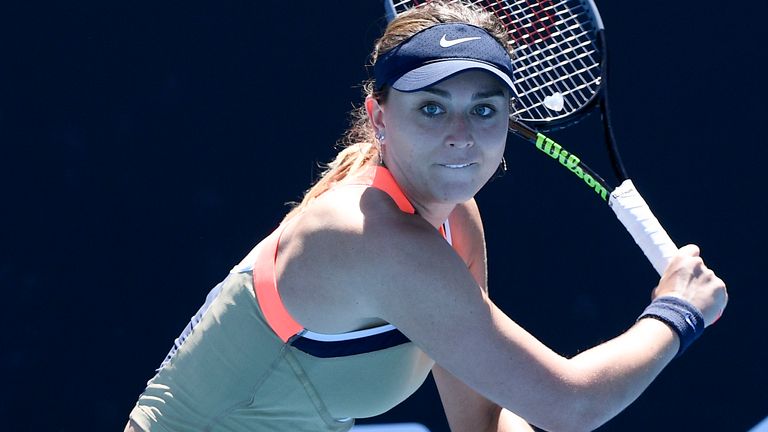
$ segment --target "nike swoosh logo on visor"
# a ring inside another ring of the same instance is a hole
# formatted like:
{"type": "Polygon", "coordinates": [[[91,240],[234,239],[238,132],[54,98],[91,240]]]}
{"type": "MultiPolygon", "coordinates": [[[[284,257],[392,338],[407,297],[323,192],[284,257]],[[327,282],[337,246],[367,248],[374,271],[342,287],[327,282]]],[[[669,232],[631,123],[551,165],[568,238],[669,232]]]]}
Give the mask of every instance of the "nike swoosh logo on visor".
{"type": "Polygon", "coordinates": [[[462,38],[451,40],[446,39],[446,35],[444,34],[439,42],[440,46],[444,48],[448,48],[452,46],[473,40],[481,39],[481,37],[470,37],[462,38]]]}

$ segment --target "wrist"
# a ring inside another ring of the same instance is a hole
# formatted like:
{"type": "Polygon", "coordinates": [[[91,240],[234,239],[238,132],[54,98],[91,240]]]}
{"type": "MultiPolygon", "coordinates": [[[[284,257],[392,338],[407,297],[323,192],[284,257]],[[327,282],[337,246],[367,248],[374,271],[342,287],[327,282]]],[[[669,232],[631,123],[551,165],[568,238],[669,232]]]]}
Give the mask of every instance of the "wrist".
{"type": "Polygon", "coordinates": [[[655,299],[651,303],[640,316],[638,320],[645,318],[652,318],[662,322],[671,328],[679,338],[679,347],[676,357],[681,356],[686,349],[704,332],[704,320],[702,314],[695,306],[688,302],[679,298],[671,296],[663,296],[655,299]]]}

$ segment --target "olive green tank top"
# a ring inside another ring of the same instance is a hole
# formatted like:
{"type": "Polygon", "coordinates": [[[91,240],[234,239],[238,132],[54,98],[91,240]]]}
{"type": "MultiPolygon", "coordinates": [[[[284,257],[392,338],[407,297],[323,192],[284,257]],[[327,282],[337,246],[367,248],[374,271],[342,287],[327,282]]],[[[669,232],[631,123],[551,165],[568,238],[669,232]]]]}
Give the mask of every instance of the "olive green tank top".
{"type": "MultiPolygon", "coordinates": [[[[205,303],[188,325],[141,395],[129,417],[146,431],[267,431],[286,432],[347,431],[353,426],[355,418],[371,417],[387,411],[407,398],[422,384],[434,362],[393,326],[387,325],[340,334],[319,334],[303,328],[290,316],[280,300],[275,280],[274,264],[282,226],[265,239],[209,293],[205,303]]],[[[385,168],[373,167],[347,184],[366,184],[387,192],[404,212],[414,213],[413,208],[385,168]]],[[[450,230],[446,223],[443,228],[444,235],[450,243],[450,230]]]]}

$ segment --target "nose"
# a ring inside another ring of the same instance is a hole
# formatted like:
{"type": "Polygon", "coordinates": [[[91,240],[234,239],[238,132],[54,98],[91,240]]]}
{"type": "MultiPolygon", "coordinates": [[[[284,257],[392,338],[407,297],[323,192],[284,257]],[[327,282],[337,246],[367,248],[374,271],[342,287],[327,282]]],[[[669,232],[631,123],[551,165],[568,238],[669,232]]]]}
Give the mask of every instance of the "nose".
{"type": "Polygon", "coordinates": [[[472,135],[471,127],[469,119],[464,115],[456,115],[451,121],[447,131],[448,133],[446,137],[446,143],[449,147],[460,148],[470,147],[474,145],[474,139],[472,135]]]}

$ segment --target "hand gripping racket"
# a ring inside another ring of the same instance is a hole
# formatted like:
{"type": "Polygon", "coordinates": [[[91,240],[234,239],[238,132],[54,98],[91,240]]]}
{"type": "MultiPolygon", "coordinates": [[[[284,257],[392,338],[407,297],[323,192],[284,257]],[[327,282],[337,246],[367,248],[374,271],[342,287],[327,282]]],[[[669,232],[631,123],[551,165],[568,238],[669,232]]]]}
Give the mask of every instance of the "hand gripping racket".
{"type": "MultiPolygon", "coordinates": [[[[532,143],[540,151],[570,171],[593,191],[594,195],[609,205],[659,274],[663,273],[677,248],[626,174],[615,141],[610,121],[607,93],[607,56],[603,23],[593,0],[472,0],[471,3],[484,7],[501,19],[514,43],[514,82],[517,94],[516,106],[510,116],[510,131],[532,143]],[[567,127],[576,123],[597,109],[600,110],[606,147],[618,186],[612,187],[577,156],[543,133],[567,127]]],[[[406,10],[429,2],[429,0],[384,1],[389,20],[406,10]]]]}

